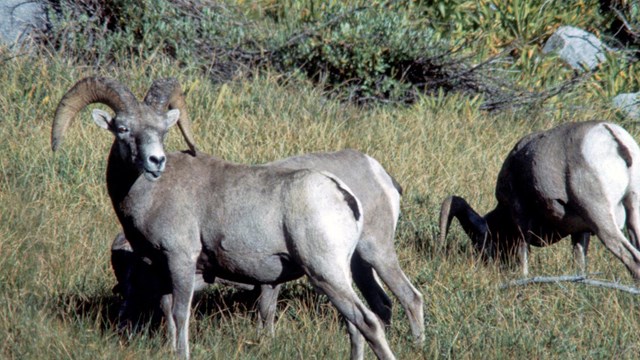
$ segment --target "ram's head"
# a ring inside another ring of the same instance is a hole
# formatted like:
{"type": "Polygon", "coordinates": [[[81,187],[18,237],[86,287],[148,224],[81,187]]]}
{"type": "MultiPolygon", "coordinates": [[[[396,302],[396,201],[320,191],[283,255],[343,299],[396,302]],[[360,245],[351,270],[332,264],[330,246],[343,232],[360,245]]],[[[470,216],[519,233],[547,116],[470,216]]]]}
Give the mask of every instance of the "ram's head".
{"type": "Polygon", "coordinates": [[[116,114],[112,116],[109,112],[99,109],[94,109],[92,115],[95,122],[101,127],[113,133],[115,137],[113,151],[116,151],[121,160],[134,167],[149,180],[157,180],[164,170],[166,160],[163,144],[164,138],[169,128],[177,123],[192,153],[195,153],[195,147],[182,91],[178,81],[172,78],[155,80],[142,103],[137,100],[130,90],[116,80],[99,77],[89,77],[81,80],[70,89],[61,100],[56,111],[51,138],[52,148],[55,152],[60,145],[66,130],[79,111],[90,104],[99,103],[106,105],[116,114]]]}

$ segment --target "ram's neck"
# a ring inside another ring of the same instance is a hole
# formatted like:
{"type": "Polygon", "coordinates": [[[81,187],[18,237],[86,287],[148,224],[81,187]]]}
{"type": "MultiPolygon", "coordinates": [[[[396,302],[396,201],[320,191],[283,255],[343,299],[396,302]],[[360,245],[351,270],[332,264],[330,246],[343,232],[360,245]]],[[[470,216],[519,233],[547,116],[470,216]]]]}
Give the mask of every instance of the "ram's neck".
{"type": "Polygon", "coordinates": [[[494,253],[504,260],[512,258],[516,252],[518,241],[522,236],[521,232],[518,229],[518,225],[514,223],[513,218],[508,210],[503,208],[498,205],[495,209],[488,213],[485,217],[489,231],[489,235],[493,247],[494,253]]]}
{"type": "Polygon", "coordinates": [[[520,234],[517,230],[517,226],[513,221],[511,214],[505,209],[499,205],[495,209],[486,214],[485,218],[487,222],[487,226],[489,231],[489,236],[492,242],[498,246],[498,248],[509,247],[516,242],[517,239],[520,234]]]}
{"type": "Polygon", "coordinates": [[[109,154],[106,175],[108,193],[111,199],[113,207],[121,222],[123,222],[123,217],[122,204],[133,185],[140,175],[140,172],[133,166],[123,159],[119,152],[116,144],[114,143],[109,154]]]}

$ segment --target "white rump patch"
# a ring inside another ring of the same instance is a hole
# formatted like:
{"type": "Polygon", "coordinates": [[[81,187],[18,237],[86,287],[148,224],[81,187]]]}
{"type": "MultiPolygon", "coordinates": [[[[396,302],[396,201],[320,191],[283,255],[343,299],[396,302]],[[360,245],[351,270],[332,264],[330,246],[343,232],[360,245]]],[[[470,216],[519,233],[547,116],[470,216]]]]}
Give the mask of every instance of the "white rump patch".
{"type": "Polygon", "coordinates": [[[607,201],[618,223],[618,227],[624,226],[624,210],[620,203],[631,185],[630,178],[633,172],[637,172],[638,148],[634,141],[626,131],[617,125],[611,124],[606,125],[615,132],[616,136],[624,146],[628,148],[631,153],[633,161],[632,168],[628,168],[626,161],[620,156],[618,143],[609,130],[601,124],[588,131],[584,138],[582,145],[582,153],[587,164],[593,170],[592,174],[602,186],[607,201]]]}
{"type": "Polygon", "coordinates": [[[392,180],[389,175],[378,161],[373,158],[369,156],[366,156],[369,162],[371,168],[373,172],[376,177],[377,182],[381,185],[389,201],[390,206],[392,210],[394,223],[394,230],[397,224],[397,220],[400,214],[400,195],[398,191],[395,187],[392,180]]]}

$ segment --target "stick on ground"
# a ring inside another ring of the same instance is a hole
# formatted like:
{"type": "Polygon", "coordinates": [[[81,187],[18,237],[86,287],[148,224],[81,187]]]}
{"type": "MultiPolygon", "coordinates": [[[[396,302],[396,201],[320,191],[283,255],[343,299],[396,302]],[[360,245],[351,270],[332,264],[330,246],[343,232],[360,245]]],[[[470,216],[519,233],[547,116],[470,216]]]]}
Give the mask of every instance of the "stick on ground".
{"type": "Polygon", "coordinates": [[[563,275],[565,276],[543,277],[536,277],[520,279],[504,283],[500,287],[500,289],[504,289],[517,286],[527,285],[533,283],[549,283],[570,282],[586,284],[587,285],[614,289],[630,293],[634,295],[640,295],[640,289],[630,286],[623,285],[616,282],[611,282],[587,278],[587,277],[579,275],[563,275]]]}

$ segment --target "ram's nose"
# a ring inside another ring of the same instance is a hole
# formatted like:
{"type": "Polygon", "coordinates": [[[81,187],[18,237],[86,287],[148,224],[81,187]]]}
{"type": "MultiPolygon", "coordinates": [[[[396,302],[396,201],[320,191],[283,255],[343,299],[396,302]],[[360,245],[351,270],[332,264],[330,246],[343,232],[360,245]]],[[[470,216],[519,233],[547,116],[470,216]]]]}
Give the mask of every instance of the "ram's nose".
{"type": "Polygon", "coordinates": [[[150,164],[151,164],[159,171],[163,171],[165,166],[166,158],[166,156],[162,155],[151,155],[148,160],[150,164]]]}

